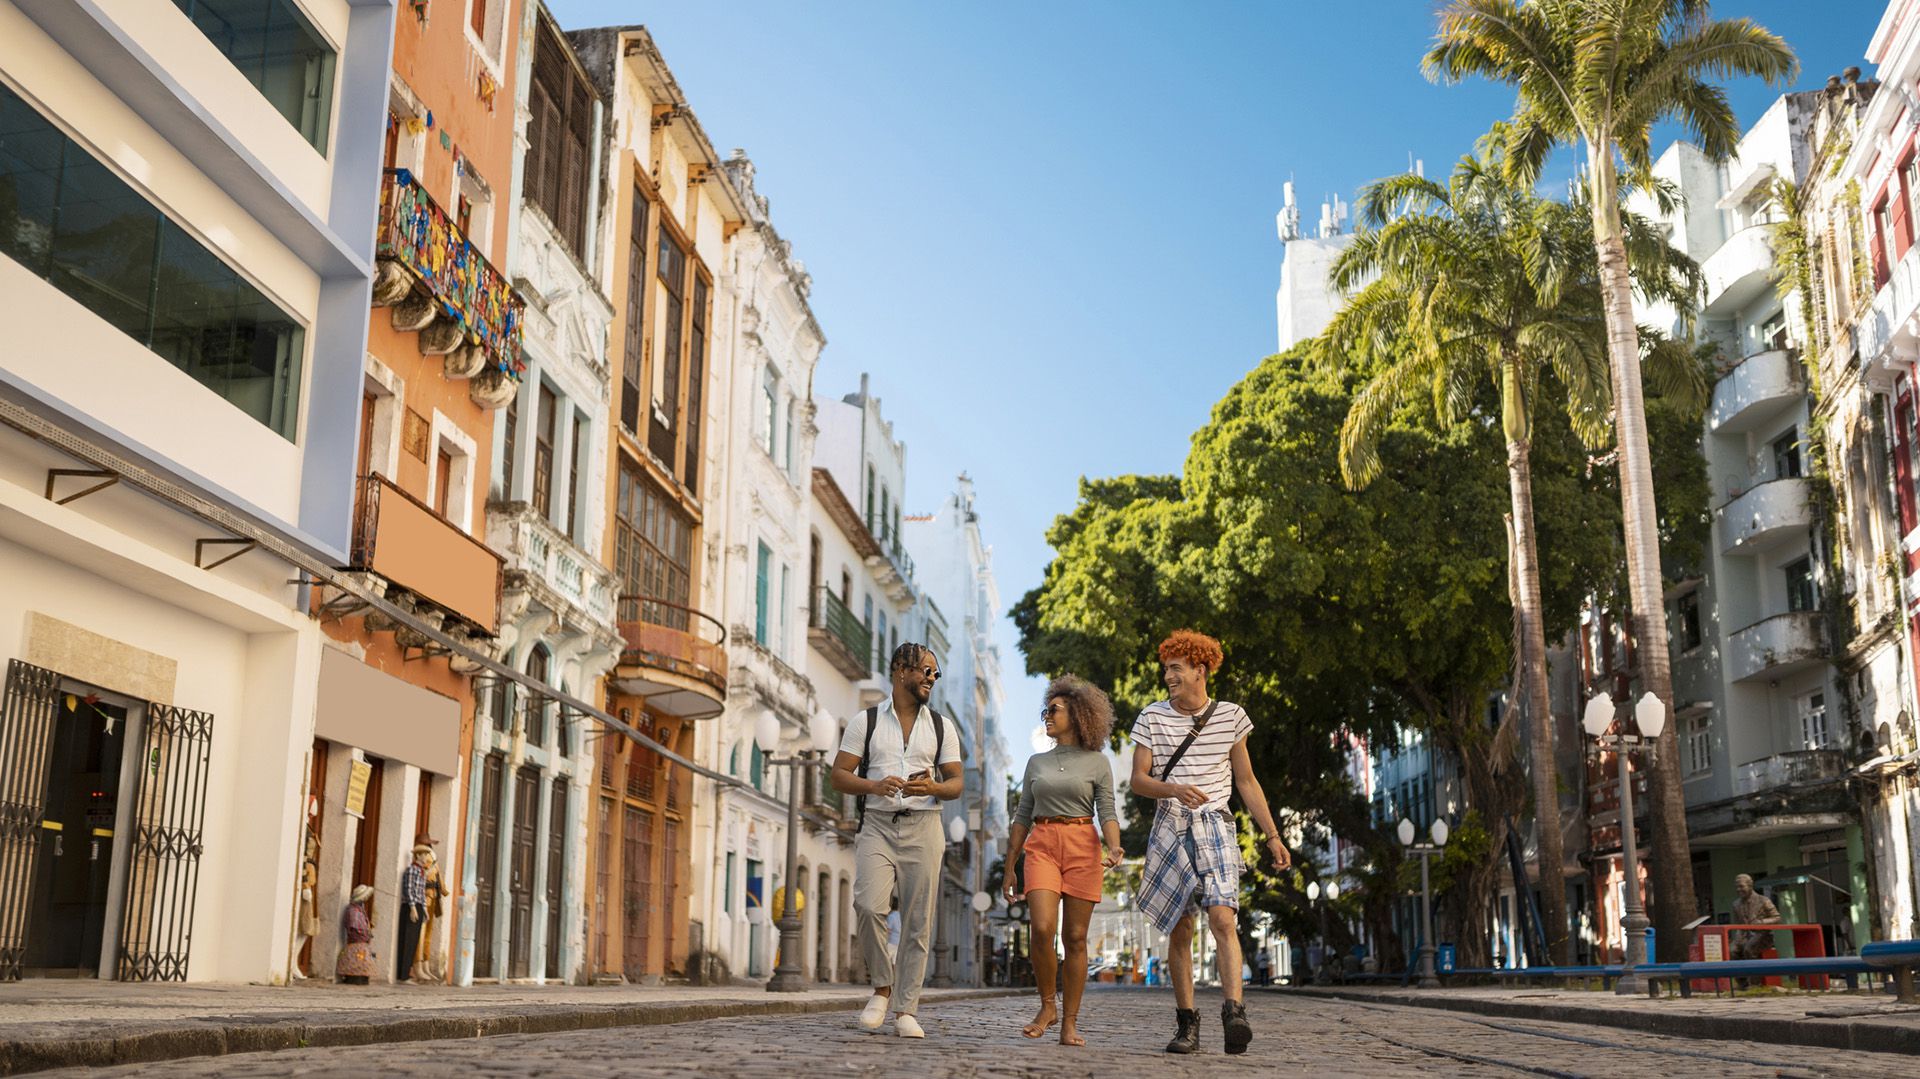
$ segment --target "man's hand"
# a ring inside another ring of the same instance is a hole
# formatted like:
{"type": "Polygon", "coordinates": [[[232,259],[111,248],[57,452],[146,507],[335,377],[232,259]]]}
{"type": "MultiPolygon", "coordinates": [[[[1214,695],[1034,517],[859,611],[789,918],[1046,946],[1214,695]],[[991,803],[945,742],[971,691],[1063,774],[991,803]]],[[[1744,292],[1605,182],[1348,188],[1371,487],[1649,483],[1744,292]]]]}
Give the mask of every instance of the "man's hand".
{"type": "Polygon", "coordinates": [[[909,781],[901,777],[895,776],[889,776],[877,781],[876,795],[891,797],[899,794],[909,785],[909,781]]]}
{"type": "Polygon", "coordinates": [[[1278,836],[1267,838],[1265,845],[1267,851],[1273,860],[1276,873],[1291,868],[1291,854],[1283,842],[1278,836]]]}
{"type": "Polygon", "coordinates": [[[923,773],[905,781],[903,791],[906,795],[916,797],[935,796],[937,781],[929,774],[923,773]]]}
{"type": "Polygon", "coordinates": [[[1196,785],[1172,785],[1170,797],[1191,808],[1200,808],[1207,804],[1208,796],[1196,785]]]}
{"type": "Polygon", "coordinates": [[[417,907],[409,905],[408,912],[409,921],[413,923],[418,923],[420,919],[419,910],[417,907]]]}
{"type": "Polygon", "coordinates": [[[1105,850],[1105,855],[1102,861],[1103,868],[1111,869],[1121,864],[1125,859],[1125,853],[1123,848],[1117,845],[1108,845],[1105,850]]]}

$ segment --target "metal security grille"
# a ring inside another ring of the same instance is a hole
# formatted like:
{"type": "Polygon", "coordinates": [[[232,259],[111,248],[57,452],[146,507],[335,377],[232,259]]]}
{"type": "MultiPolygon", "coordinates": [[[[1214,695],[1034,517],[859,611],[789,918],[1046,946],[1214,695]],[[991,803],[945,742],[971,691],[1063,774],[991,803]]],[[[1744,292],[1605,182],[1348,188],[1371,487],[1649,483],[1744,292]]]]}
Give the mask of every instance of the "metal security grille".
{"type": "Polygon", "coordinates": [[[213,715],[154,703],[148,707],[133,810],[133,839],[117,975],[124,981],[186,981],[203,839],[203,829],[213,715]]]}
{"type": "Polygon", "coordinates": [[[47,774],[58,693],[58,677],[54,672],[10,659],[3,698],[0,702],[0,980],[20,980],[28,933],[28,913],[43,834],[47,774]]]}

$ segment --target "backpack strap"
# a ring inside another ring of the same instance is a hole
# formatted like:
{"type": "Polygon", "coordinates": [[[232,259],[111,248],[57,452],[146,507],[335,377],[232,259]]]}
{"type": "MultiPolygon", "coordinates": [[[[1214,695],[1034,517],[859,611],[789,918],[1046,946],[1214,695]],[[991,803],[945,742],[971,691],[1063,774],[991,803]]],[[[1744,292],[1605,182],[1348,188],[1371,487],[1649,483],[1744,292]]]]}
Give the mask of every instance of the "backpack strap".
{"type": "MultiPolygon", "coordinates": [[[[877,722],[877,705],[865,711],[866,726],[862,749],[862,754],[855,773],[864,780],[868,775],[868,764],[871,754],[871,744],[877,722]]],[[[863,793],[857,800],[857,818],[856,833],[864,825],[867,796],[863,793]]]]}
{"type": "Polygon", "coordinates": [[[926,710],[931,713],[936,734],[936,749],[934,757],[934,775],[937,780],[940,776],[940,757],[944,748],[945,726],[944,717],[930,706],[926,710]]]}
{"type": "Polygon", "coordinates": [[[1173,769],[1188,750],[1197,736],[1203,730],[1218,704],[1217,698],[1197,717],[1193,721],[1192,728],[1168,760],[1159,777],[1163,781],[1167,781],[1173,769]]]}

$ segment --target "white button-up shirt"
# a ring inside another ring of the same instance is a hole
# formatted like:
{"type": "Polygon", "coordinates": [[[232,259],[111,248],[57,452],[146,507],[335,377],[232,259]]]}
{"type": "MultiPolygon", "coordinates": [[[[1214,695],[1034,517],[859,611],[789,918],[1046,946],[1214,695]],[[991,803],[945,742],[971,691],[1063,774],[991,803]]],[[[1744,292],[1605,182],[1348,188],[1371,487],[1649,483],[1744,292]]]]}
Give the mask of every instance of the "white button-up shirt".
{"type": "MultiPolygon", "coordinates": [[[[936,733],[931,707],[923,705],[914,721],[909,744],[903,741],[900,721],[890,696],[879,705],[870,746],[866,745],[866,710],[855,713],[845,724],[839,751],[859,757],[865,750],[871,753],[865,777],[875,781],[891,776],[911,779],[916,772],[928,771],[937,782],[943,778],[939,765],[960,762],[959,745],[960,733],[950,717],[943,716],[946,728],[944,744],[936,746],[936,733]]],[[[869,795],[867,805],[871,810],[933,810],[938,808],[938,800],[932,796],[869,795]]]]}

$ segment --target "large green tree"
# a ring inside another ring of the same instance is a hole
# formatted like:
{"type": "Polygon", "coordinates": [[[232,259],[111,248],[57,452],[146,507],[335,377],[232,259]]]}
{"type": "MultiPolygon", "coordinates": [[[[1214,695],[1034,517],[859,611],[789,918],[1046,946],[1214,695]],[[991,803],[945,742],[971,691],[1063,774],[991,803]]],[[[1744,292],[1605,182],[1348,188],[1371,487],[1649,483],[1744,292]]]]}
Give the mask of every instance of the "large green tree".
{"type": "MultiPolygon", "coordinates": [[[[1292,823],[1319,827],[1365,845],[1378,879],[1391,882],[1400,852],[1346,779],[1349,748],[1387,738],[1406,725],[1427,730],[1440,748],[1464,760],[1466,806],[1498,843],[1504,818],[1524,803],[1525,789],[1512,753],[1514,709],[1490,726],[1488,700],[1508,680],[1513,655],[1503,508],[1509,492],[1495,398],[1485,394],[1480,422],[1439,423],[1429,400],[1409,401],[1379,438],[1380,476],[1362,491],[1349,490],[1342,477],[1338,436],[1359,382],[1319,366],[1304,348],[1265,361],[1228,392],[1195,437],[1182,476],[1083,482],[1080,503],[1048,533],[1056,552],[1042,582],[1015,610],[1031,673],[1079,672],[1108,687],[1125,712],[1159,695],[1153,647],[1165,633],[1187,624],[1220,636],[1228,654],[1216,686],[1257,718],[1249,748],[1268,795],[1292,823]]],[[[1605,588],[1616,561],[1617,502],[1607,477],[1589,478],[1581,443],[1562,414],[1544,420],[1534,435],[1534,492],[1547,581],[1542,603],[1551,629],[1570,627],[1586,592],[1605,588]]],[[[1460,911],[1485,912],[1495,875],[1491,860],[1484,859],[1461,885],[1460,911]]],[[[1489,953],[1476,916],[1463,917],[1463,959],[1483,964],[1489,953]]],[[[1297,880],[1269,880],[1280,902],[1298,906],[1297,880]]],[[[1383,912],[1393,893],[1384,887],[1363,899],[1383,912]]]]}
{"type": "Polygon", "coordinates": [[[1708,0],[1451,0],[1439,13],[1437,37],[1423,64],[1430,77],[1452,82],[1476,75],[1513,85],[1519,93],[1508,137],[1508,160],[1516,175],[1531,183],[1554,146],[1577,145],[1584,151],[1592,196],[1594,245],[1601,277],[1614,396],[1631,618],[1643,686],[1667,706],[1668,716],[1653,774],[1655,920],[1662,959],[1677,960],[1686,954],[1685,924],[1696,912],[1672,700],[1653,477],[1641,380],[1641,352],[1632,307],[1632,284],[1620,203],[1621,180],[1647,177],[1651,166],[1651,132],[1656,123],[1675,119],[1710,160],[1725,161],[1736,149],[1740,131],[1724,92],[1712,79],[1755,75],[1775,84],[1792,78],[1798,63],[1783,39],[1745,18],[1714,20],[1708,0]]]}
{"type": "MultiPolygon", "coordinates": [[[[1497,395],[1509,492],[1510,555],[1516,642],[1516,697],[1529,743],[1545,936],[1555,963],[1571,962],[1553,718],[1550,705],[1531,458],[1536,400],[1563,408],[1575,431],[1589,447],[1603,446],[1609,433],[1606,339],[1599,278],[1591,258],[1590,217],[1577,205],[1544,199],[1502,167],[1504,129],[1496,127],[1474,154],[1461,159],[1445,184],[1411,173],[1368,184],[1358,201],[1364,228],[1333,264],[1330,282],[1349,296],[1323,336],[1323,359],[1338,370],[1360,370],[1368,378],[1341,428],[1341,466],[1348,483],[1363,487],[1379,475],[1378,441],[1409,397],[1428,396],[1445,423],[1480,422],[1471,412],[1483,385],[1497,395]]],[[[1650,297],[1688,309],[1697,290],[1698,267],[1643,220],[1630,218],[1628,246],[1638,286],[1650,297]]],[[[1650,332],[1641,337],[1659,371],[1696,400],[1705,395],[1701,366],[1688,346],[1650,332]]]]}

